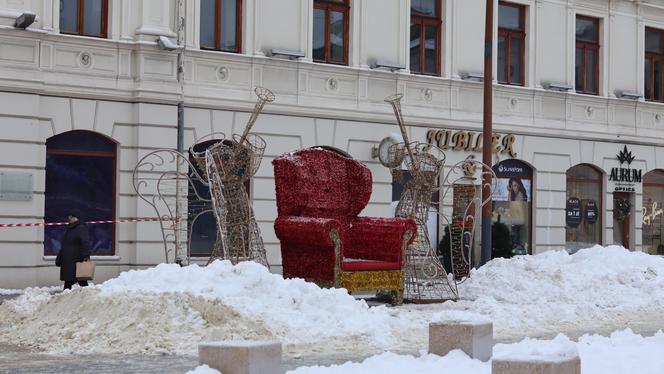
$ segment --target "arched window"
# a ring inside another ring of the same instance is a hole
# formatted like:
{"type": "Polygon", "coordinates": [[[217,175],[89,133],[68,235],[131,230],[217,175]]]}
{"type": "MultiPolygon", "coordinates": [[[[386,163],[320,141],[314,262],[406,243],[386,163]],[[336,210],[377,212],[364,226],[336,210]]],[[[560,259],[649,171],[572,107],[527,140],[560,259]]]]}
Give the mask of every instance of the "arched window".
{"type": "Polygon", "coordinates": [[[580,249],[590,247],[602,243],[603,184],[603,174],[596,167],[585,164],[581,164],[568,169],[566,173],[567,186],[566,191],[566,249],[571,252],[575,252],[580,249]]]}
{"type": "Polygon", "coordinates": [[[492,200],[492,244],[493,250],[492,257],[503,257],[507,258],[517,255],[531,253],[532,249],[531,241],[532,201],[532,181],[533,171],[531,167],[522,161],[514,159],[507,159],[493,166],[493,170],[497,178],[492,200]]]}
{"type": "Polygon", "coordinates": [[[655,254],[664,255],[664,171],[660,170],[654,170],[644,175],[643,184],[643,208],[642,231],[642,242],[644,251],[651,254],[655,254]]]}
{"type": "MultiPolygon", "coordinates": [[[[79,213],[83,221],[115,220],[116,192],[116,143],[103,136],[92,132],[76,130],[63,133],[47,139],[46,144],[45,218],[46,222],[57,222],[66,221],[69,213],[74,210],[79,213]]],[[[88,226],[90,237],[91,252],[95,255],[113,255],[115,251],[115,224],[95,224],[88,226]]],[[[65,230],[65,226],[49,226],[45,228],[44,251],[46,255],[56,254],[60,249],[60,241],[65,230]]]]}
{"type": "MultiPolygon", "coordinates": [[[[212,205],[210,192],[208,187],[195,179],[189,186],[188,195],[188,228],[190,235],[189,241],[190,245],[189,251],[191,256],[196,257],[203,257],[210,256],[217,240],[217,224],[212,205]]],[[[205,151],[210,147],[219,142],[220,140],[214,139],[201,142],[196,144],[191,148],[190,155],[190,160],[196,170],[201,176],[205,176],[205,151]]],[[[250,189],[250,180],[245,181],[245,189],[249,195],[250,189]]],[[[230,140],[223,141],[230,143],[230,140]]]]}

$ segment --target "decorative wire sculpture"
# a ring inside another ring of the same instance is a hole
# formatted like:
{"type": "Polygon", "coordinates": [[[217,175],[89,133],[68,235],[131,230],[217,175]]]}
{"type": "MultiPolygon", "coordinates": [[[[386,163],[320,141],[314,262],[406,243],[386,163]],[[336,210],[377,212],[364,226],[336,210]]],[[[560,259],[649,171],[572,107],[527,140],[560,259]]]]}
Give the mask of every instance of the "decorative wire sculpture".
{"type": "Polygon", "coordinates": [[[200,190],[196,188],[196,182],[207,187],[207,182],[185,156],[174,150],[162,149],[147,153],[137,164],[133,172],[133,186],[138,196],[155,210],[159,219],[166,263],[174,262],[184,264],[189,264],[189,255],[190,221],[189,212],[195,212],[194,221],[205,212],[206,204],[209,200],[202,196],[200,190]],[[188,199],[188,195],[192,194],[196,197],[188,199]]]}
{"type": "Polygon", "coordinates": [[[257,87],[255,91],[258,99],[242,135],[235,134],[228,140],[223,133],[213,133],[205,137],[221,135],[221,139],[203,152],[195,152],[192,147],[189,151],[194,163],[190,162],[189,157],[174,150],[163,149],[150,152],[137,163],[133,173],[133,186],[139,197],[153,208],[160,220],[165,257],[165,262],[188,264],[191,253],[191,235],[195,222],[204,214],[212,212],[217,220],[217,236],[208,263],[217,258],[230,260],[234,263],[241,261],[252,260],[267,266],[267,257],[260,233],[244,183],[256,173],[260,165],[266,144],[262,137],[249,133],[265,103],[274,101],[275,95],[267,88],[257,87]]]}
{"type": "MultiPolygon", "coordinates": [[[[443,209],[436,209],[432,197],[440,192],[439,179],[444,167],[445,153],[437,147],[429,144],[409,141],[400,105],[403,94],[388,96],[385,101],[392,105],[404,142],[392,145],[388,150],[388,159],[385,164],[391,171],[392,176],[403,185],[404,189],[394,214],[398,217],[411,217],[416,221],[418,229],[416,240],[406,249],[404,268],[404,279],[405,299],[412,302],[426,302],[458,299],[458,280],[462,278],[465,269],[470,269],[472,262],[464,250],[464,236],[468,237],[468,247],[472,248],[474,233],[474,216],[469,213],[474,200],[465,209],[461,222],[468,223],[470,230],[466,230],[464,225],[458,230],[454,230],[449,218],[442,213],[443,209]],[[436,252],[436,248],[430,242],[427,224],[429,213],[432,208],[447,222],[452,245],[450,254],[453,274],[449,277],[436,252]]],[[[474,171],[481,166],[482,173],[487,172],[493,173],[490,167],[472,159],[468,159],[452,166],[445,176],[443,186],[446,186],[441,197],[442,202],[452,186],[468,176],[470,170],[474,171]],[[454,179],[462,171],[468,171],[460,178],[454,179]]],[[[480,207],[489,202],[482,201],[480,207]]]]}
{"type": "Polygon", "coordinates": [[[244,183],[252,177],[258,171],[266,145],[263,138],[255,134],[250,134],[251,129],[265,104],[274,101],[275,97],[271,91],[262,87],[258,87],[254,90],[258,98],[253,111],[241,136],[234,134],[231,140],[218,143],[208,148],[205,153],[206,167],[213,207],[218,227],[218,236],[221,241],[221,246],[216,245],[210,257],[209,262],[217,258],[227,259],[234,263],[247,260],[252,260],[267,266],[267,258],[265,249],[250,201],[244,183]]]}

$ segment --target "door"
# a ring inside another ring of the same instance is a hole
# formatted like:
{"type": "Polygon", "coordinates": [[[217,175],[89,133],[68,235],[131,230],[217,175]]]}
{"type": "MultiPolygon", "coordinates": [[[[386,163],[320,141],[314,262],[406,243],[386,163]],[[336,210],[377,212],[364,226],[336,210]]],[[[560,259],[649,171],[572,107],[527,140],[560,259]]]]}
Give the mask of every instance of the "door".
{"type": "Polygon", "coordinates": [[[621,192],[614,192],[613,197],[613,230],[614,244],[621,245],[629,250],[630,237],[631,205],[631,197],[629,193],[621,192]]]}

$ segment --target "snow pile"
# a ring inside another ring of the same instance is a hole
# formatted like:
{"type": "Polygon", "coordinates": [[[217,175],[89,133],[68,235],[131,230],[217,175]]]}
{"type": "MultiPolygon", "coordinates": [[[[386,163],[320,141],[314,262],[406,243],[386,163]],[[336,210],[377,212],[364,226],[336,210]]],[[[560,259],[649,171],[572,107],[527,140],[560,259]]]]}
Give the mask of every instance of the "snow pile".
{"type": "Polygon", "coordinates": [[[10,296],[21,295],[27,291],[33,289],[37,289],[51,293],[62,291],[63,287],[61,286],[52,286],[50,287],[40,287],[38,288],[32,287],[24,289],[6,289],[0,288],[0,296],[10,296]]]}
{"type": "Polygon", "coordinates": [[[581,359],[582,373],[587,374],[599,374],[628,373],[635,372],[641,374],[660,374],[664,372],[664,334],[661,330],[652,336],[644,337],[633,333],[629,328],[625,330],[614,332],[608,337],[596,335],[586,335],[580,338],[577,344],[581,359]]]}
{"type": "Polygon", "coordinates": [[[21,297],[0,303],[0,341],[32,345],[54,352],[99,353],[172,353],[195,354],[199,341],[243,339],[282,341],[286,354],[326,353],[331,352],[374,353],[389,350],[410,354],[426,346],[429,321],[472,321],[493,320],[496,339],[503,341],[516,341],[528,337],[553,337],[561,332],[574,338],[590,332],[608,333],[627,327],[651,334],[664,326],[664,258],[614,247],[593,247],[570,255],[562,251],[494,260],[472,274],[459,288],[462,301],[428,305],[406,305],[396,308],[370,307],[363,301],[357,301],[342,289],[324,289],[299,279],[285,280],[257,264],[246,262],[234,266],[227,262],[218,261],[206,267],[163,264],[146,270],[124,272],[119,277],[93,287],[80,288],[52,295],[41,289],[26,289],[21,297]]]}
{"type": "Polygon", "coordinates": [[[399,355],[389,352],[368,358],[360,363],[349,362],[341,365],[335,365],[327,367],[314,366],[310,367],[303,367],[287,372],[287,374],[364,374],[368,373],[397,374],[407,373],[413,374],[448,373],[491,374],[490,364],[471,359],[460,350],[456,350],[443,357],[422,352],[420,358],[408,355],[399,355]]]}
{"type": "Polygon", "coordinates": [[[201,365],[192,370],[189,371],[185,374],[221,374],[219,371],[211,368],[207,365],[201,365]]]}
{"type": "MultiPolygon", "coordinates": [[[[575,354],[578,348],[581,364],[581,371],[585,374],[620,374],[632,372],[636,369],[639,374],[661,374],[664,370],[664,358],[661,354],[664,350],[664,335],[661,331],[651,337],[643,337],[628,330],[613,333],[608,337],[586,335],[580,338],[578,343],[572,342],[563,334],[549,341],[526,339],[516,344],[499,344],[494,347],[494,357],[499,358],[522,359],[534,357],[561,358],[575,354]]],[[[390,374],[413,373],[446,373],[491,374],[491,362],[482,362],[472,359],[460,350],[456,350],[443,357],[423,353],[418,357],[385,353],[371,357],[360,363],[348,363],[326,367],[301,367],[286,374],[348,374],[373,373],[390,374]]]]}
{"type": "Polygon", "coordinates": [[[570,360],[580,355],[575,343],[570,340],[567,336],[560,334],[551,340],[540,340],[527,338],[518,343],[512,344],[500,344],[495,347],[496,351],[492,358],[513,361],[522,361],[543,360],[556,362],[570,360]]]}
{"type": "Polygon", "coordinates": [[[490,317],[494,322],[494,329],[501,339],[518,339],[528,335],[555,335],[559,332],[567,332],[577,336],[587,332],[600,331],[608,333],[627,326],[652,331],[664,326],[664,274],[664,258],[640,252],[631,252],[621,247],[613,246],[606,247],[597,246],[581,250],[572,255],[564,251],[550,251],[533,256],[519,256],[509,259],[495,259],[479,269],[472,271],[469,279],[459,287],[459,291],[462,301],[457,303],[445,303],[443,307],[447,309],[467,310],[490,317]]]}
{"type": "Polygon", "coordinates": [[[387,345],[394,340],[387,326],[396,321],[386,307],[371,308],[363,301],[357,301],[342,289],[322,289],[315,285],[298,279],[286,280],[255,263],[247,262],[234,266],[229,262],[218,261],[206,267],[162,264],[150,269],[124,272],[119,277],[94,287],[80,288],[51,297],[47,293],[27,290],[24,295],[0,306],[0,314],[12,316],[12,325],[0,323],[0,340],[38,345],[51,351],[79,352],[156,353],[195,353],[198,342],[202,340],[250,339],[280,340],[285,344],[302,346],[317,342],[334,345],[330,339],[337,338],[339,348],[355,349],[359,345],[387,345]]]}

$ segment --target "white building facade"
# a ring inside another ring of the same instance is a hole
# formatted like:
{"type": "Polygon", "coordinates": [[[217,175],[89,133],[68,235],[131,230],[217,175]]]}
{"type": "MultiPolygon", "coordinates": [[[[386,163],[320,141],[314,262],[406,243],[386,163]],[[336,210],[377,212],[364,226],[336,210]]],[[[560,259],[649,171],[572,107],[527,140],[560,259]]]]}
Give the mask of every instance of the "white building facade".
{"type": "MultiPolygon", "coordinates": [[[[446,150],[449,165],[481,152],[482,88],[485,1],[479,0],[0,0],[0,224],[60,221],[72,205],[90,219],[121,220],[155,215],[137,197],[132,185],[132,172],[140,157],[154,150],[178,146],[177,104],[184,100],[184,149],[211,132],[241,133],[254,105],[253,87],[264,86],[274,91],[278,100],[267,106],[253,129],[268,142],[259,173],[250,181],[250,194],[273,271],[280,270],[280,249],[272,226],[277,214],[271,159],[286,152],[319,145],[336,147],[363,162],[372,170],[374,185],[371,200],[363,215],[388,217],[396,188],[389,172],[371,153],[381,139],[398,131],[391,107],[382,99],[396,93],[404,93],[402,107],[412,140],[432,143],[446,150]],[[29,11],[37,17],[26,30],[13,26],[17,17],[29,11]],[[161,49],[155,41],[161,35],[184,48],[172,51],[161,49]],[[182,81],[178,81],[179,56],[182,62],[182,81]]],[[[664,0],[514,0],[495,3],[494,92],[495,169],[499,176],[493,216],[508,228],[511,254],[613,244],[664,255],[660,233],[664,232],[664,0]]],[[[58,270],[54,265],[60,227],[0,227],[0,288],[58,284],[58,270]]],[[[156,222],[91,226],[94,256],[98,263],[98,281],[116,276],[120,271],[162,263],[164,255],[156,222]]],[[[449,195],[443,203],[450,211],[457,196],[449,195]]],[[[210,250],[198,247],[201,256],[210,250]]]]}

